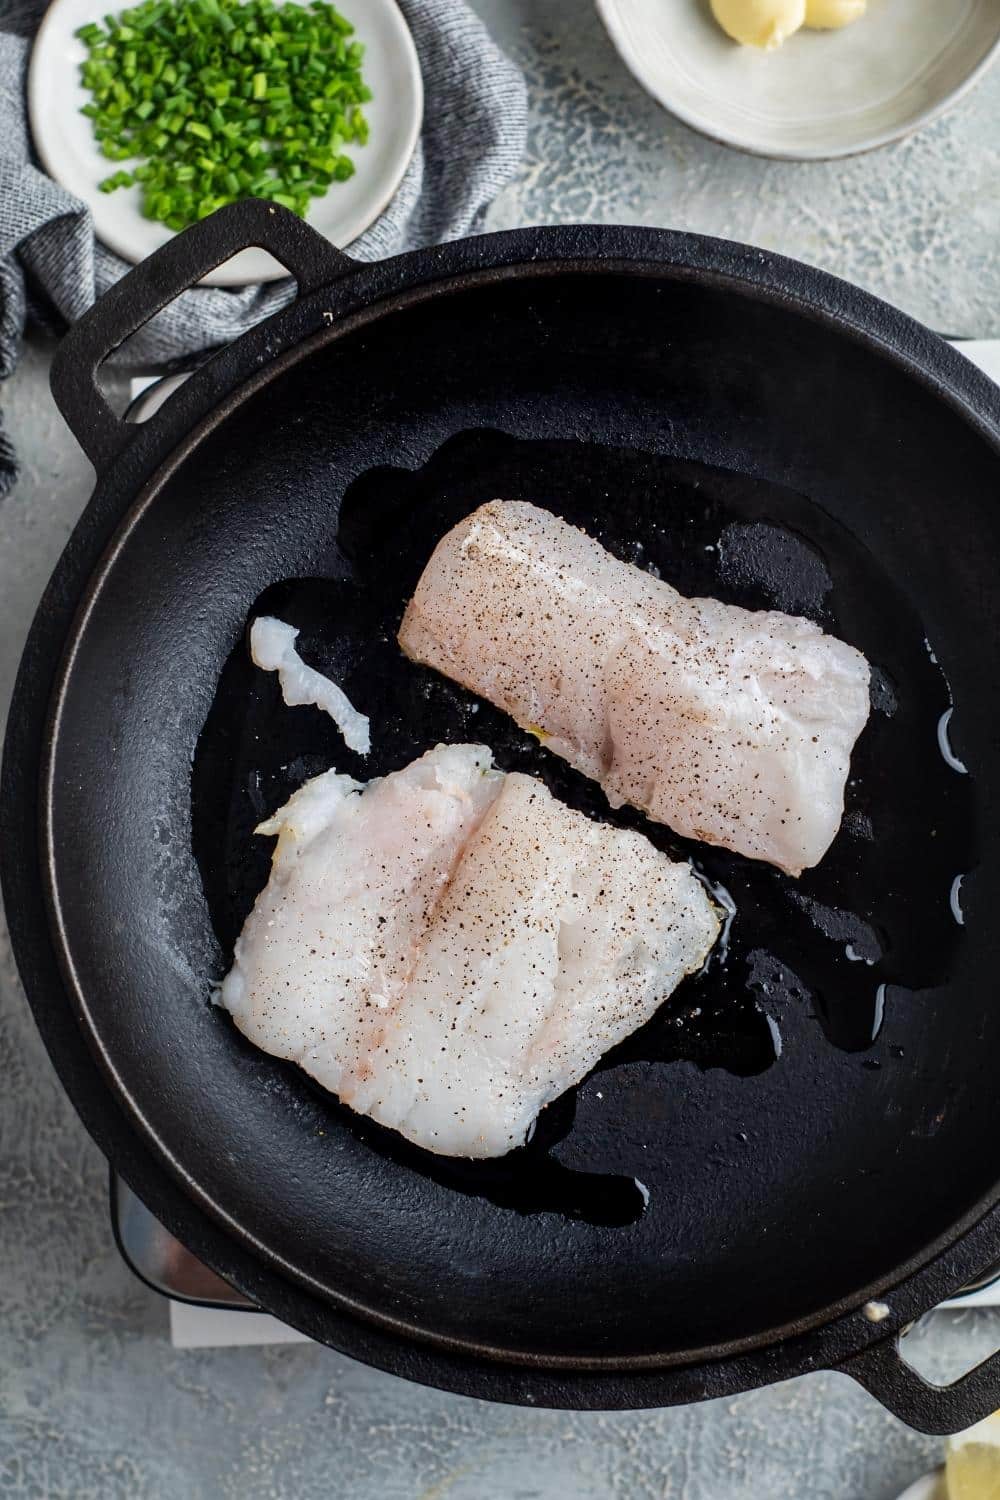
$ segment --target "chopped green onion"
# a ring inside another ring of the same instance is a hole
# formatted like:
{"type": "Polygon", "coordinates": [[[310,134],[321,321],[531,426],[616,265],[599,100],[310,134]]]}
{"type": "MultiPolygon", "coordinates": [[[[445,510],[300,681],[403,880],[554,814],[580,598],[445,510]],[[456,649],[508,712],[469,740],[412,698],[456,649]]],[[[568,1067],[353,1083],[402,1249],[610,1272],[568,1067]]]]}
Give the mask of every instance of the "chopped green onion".
{"type": "Polygon", "coordinates": [[[354,26],[326,0],[276,6],[272,0],[144,0],[76,31],[87,50],[80,77],[92,97],[83,107],[103,156],[112,161],[135,160],[134,171],[116,170],[97,185],[104,194],[137,183],[144,215],[178,230],[238,198],[258,194],[304,215],[310,200],[353,175],[356,166],[344,147],[365,145],[369,131],[362,107],[372,96],[360,73],[364,50],[353,38],[354,26]]]}

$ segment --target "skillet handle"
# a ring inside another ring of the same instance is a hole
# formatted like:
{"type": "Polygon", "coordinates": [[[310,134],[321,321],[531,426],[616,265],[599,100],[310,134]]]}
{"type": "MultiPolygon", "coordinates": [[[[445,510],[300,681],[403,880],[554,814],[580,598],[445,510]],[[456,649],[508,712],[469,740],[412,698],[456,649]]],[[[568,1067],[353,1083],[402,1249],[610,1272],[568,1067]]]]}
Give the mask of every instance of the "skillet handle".
{"type": "Polygon", "coordinates": [[[134,435],[134,428],[118,420],[97,387],[97,370],[110,354],[165,306],[230,257],[252,246],[266,249],[293,275],[301,296],[324,286],[350,270],[356,263],[290,211],[266,200],[248,199],[229,204],[175,236],[116,283],[68,330],[55,353],[50,380],[56,403],[84,451],[100,473],[134,435]]]}
{"type": "Polygon", "coordinates": [[[886,1408],[913,1429],[926,1434],[951,1435],[976,1423],[1000,1408],[1000,1351],[990,1356],[952,1384],[942,1386],[929,1382],[901,1358],[897,1334],[864,1350],[836,1367],[858,1382],[886,1408]]]}

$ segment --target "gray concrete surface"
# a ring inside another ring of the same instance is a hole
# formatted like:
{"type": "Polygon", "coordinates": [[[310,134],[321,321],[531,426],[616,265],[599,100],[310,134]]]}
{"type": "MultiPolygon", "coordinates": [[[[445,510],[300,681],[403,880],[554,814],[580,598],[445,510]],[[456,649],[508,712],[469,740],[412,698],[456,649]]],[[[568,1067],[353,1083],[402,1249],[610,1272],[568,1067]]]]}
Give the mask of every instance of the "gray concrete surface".
{"type": "MultiPolygon", "coordinates": [[[[571,1500],[888,1500],[938,1460],[941,1444],[909,1432],[843,1376],[821,1375],[702,1407],[652,1413],[575,1415],[508,1409],[419,1389],[315,1347],[177,1353],[169,1349],[165,1304],[136,1282],[119,1262],[108,1231],[105,1165],[65,1100],[30,1021],[0,927],[0,1496],[197,1500],[201,1497],[289,1497],[293,1500],[571,1500]]],[[[496,228],[533,220],[624,219],[697,228],[757,241],[853,277],[949,332],[984,334],[1000,332],[1000,264],[992,250],[1000,225],[1000,69],[950,117],[911,142],[846,165],[798,167],[745,159],[696,138],[647,101],[616,60],[585,0],[478,0],[479,8],[524,64],[533,90],[532,129],[524,176],[491,212],[496,228]]],[[[91,472],[52,407],[47,388],[48,346],[35,341],[1,398],[24,461],[24,477],[0,510],[0,716],[6,707],[20,650],[40,590],[90,488],[91,472]]],[[[930,1317],[907,1341],[910,1357],[937,1378],[952,1378],[1000,1343],[1000,1314],[967,1312],[930,1317]]]]}

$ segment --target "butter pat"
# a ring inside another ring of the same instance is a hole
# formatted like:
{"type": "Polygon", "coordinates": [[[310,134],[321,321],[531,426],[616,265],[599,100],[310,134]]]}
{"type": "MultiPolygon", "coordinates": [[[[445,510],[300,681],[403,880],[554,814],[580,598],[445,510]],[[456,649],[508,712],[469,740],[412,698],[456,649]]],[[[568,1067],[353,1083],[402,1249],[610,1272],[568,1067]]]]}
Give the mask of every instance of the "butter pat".
{"type": "MultiPolygon", "coordinates": [[[[716,21],[731,38],[741,44],[768,51],[776,49],[806,22],[807,0],[711,0],[711,8],[716,21]]],[[[822,0],[816,0],[818,7],[822,9],[822,0]]],[[[837,0],[828,0],[828,4],[835,4],[837,0]]]]}
{"type": "Polygon", "coordinates": [[[861,18],[865,13],[867,6],[867,0],[806,0],[805,26],[812,29],[839,29],[861,18]]]}
{"type": "Polygon", "coordinates": [[[859,19],[865,14],[868,0],[711,0],[711,9],[718,24],[731,38],[741,44],[768,51],[774,50],[802,26],[812,29],[828,30],[839,29],[859,19]]]}
{"type": "Polygon", "coordinates": [[[952,1437],[949,1441],[946,1457],[947,1494],[950,1500],[997,1500],[1000,1495],[1000,1413],[996,1413],[970,1428],[952,1437]]]}

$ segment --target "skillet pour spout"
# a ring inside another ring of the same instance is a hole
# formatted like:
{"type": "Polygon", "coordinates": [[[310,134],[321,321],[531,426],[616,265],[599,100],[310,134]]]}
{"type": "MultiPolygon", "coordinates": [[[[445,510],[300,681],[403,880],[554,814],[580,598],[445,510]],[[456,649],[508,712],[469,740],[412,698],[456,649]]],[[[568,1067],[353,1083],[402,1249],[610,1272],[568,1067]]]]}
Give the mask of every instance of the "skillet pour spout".
{"type": "Polygon", "coordinates": [[[335,1349],[417,1381],[494,1400],[569,1408],[649,1407],[717,1397],[826,1367],[847,1372],[905,1421],[927,1432],[954,1432],[1000,1407],[1000,1353],[949,1387],[928,1384],[899,1355],[901,1331],[1000,1258],[998,1190],[1000,1012],[982,978],[1000,969],[1000,800],[997,559],[1000,555],[1000,416],[995,388],[954,350],[894,309],[816,270],[746,246],[644,227],[564,226],[482,236],[369,265],[353,261],[279,206],[247,200],[186,230],[123,279],[65,337],[52,368],[55,400],[98,471],[95,490],[42,599],[18,674],[3,764],[4,890],[16,958],[38,1026],[69,1095],[107,1158],[168,1229],[256,1304],[335,1349]],[[729,955],[697,980],[702,1029],[679,1013],[577,1090],[546,1147],[564,1185],[574,1174],[643,1181],[650,1201],[641,1215],[580,1215],[571,1196],[535,1202],[392,1148],[291,1068],[253,1050],[209,1001],[229,945],[267,871],[252,826],[298,780],[331,764],[370,777],[404,763],[439,738],[488,738],[502,765],[528,769],[591,815],[626,820],[490,710],[399,657],[394,628],[422,567],[445,526],[496,494],[552,506],[689,591],[772,608],[786,572],[724,565],[734,537],[773,538],[768,558],[808,554],[829,583],[798,606],[866,652],[884,689],[858,749],[844,828],[825,861],[798,884],[725,853],[678,845],[737,899],[729,955]],[[141,427],[118,421],[97,389],[98,366],[141,325],[233,253],[262,246],[289,268],[299,292],[285,309],[212,357],[141,427]],[[244,630],[263,597],[300,612],[303,640],[372,715],[374,755],[355,769],[311,709],[279,721],[245,659],[244,630]],[[735,1020],[760,1014],[781,1030],[782,1054],[767,1067],[739,1066],[735,1020]],[[880,956],[852,964],[816,910],[866,921],[880,956]],[[833,1022],[848,1003],[870,1006],[880,985],[879,1024],[846,1038],[833,1022]],[[947,725],[964,777],[937,756],[937,724],[947,725]],[[963,927],[956,926],[948,896],[961,874],[963,927]]]}

